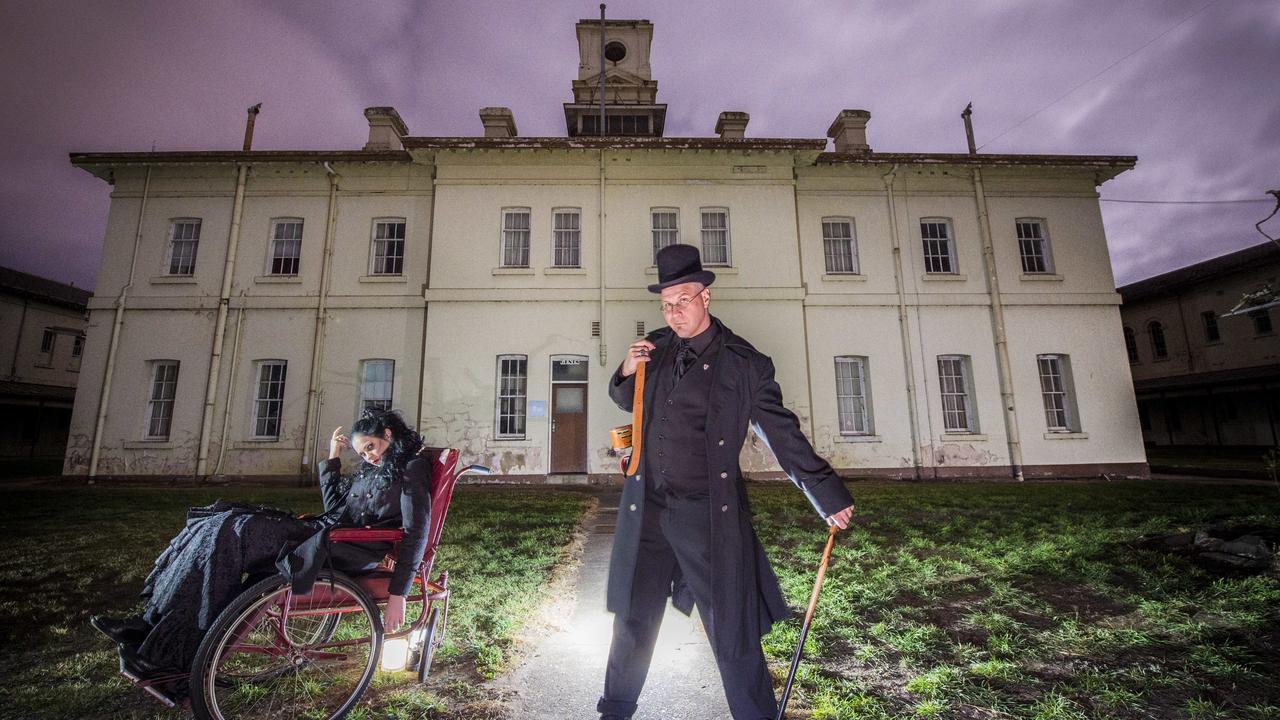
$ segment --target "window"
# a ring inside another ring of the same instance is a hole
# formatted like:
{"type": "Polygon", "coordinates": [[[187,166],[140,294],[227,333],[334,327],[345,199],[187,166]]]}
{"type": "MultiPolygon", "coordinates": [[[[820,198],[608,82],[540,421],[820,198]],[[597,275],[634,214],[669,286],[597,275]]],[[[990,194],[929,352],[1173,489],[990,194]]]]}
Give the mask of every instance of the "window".
{"type": "Polygon", "coordinates": [[[1206,342],[1216,342],[1220,341],[1220,334],[1217,322],[1217,317],[1213,310],[1201,312],[1205,335],[1206,342]]]}
{"type": "Polygon", "coordinates": [[[270,266],[268,270],[269,275],[296,276],[299,271],[301,243],[303,227],[303,221],[299,219],[278,219],[273,222],[270,266]]]}
{"type": "Polygon", "coordinates": [[[406,222],[402,219],[375,220],[373,238],[371,275],[401,275],[403,270],[406,222]]]}
{"type": "Polygon", "coordinates": [[[76,335],[73,340],[72,357],[77,358],[81,357],[83,355],[83,351],[85,338],[83,335],[76,335]]]}
{"type": "Polygon", "coordinates": [[[287,362],[283,360],[265,360],[258,363],[257,382],[253,418],[253,437],[261,439],[279,439],[287,369],[287,362]]]}
{"type": "Polygon", "coordinates": [[[1018,219],[1015,224],[1021,258],[1023,273],[1053,273],[1053,266],[1048,237],[1045,228],[1044,221],[1039,219],[1018,219]]]}
{"type": "Polygon", "coordinates": [[[923,219],[920,224],[926,273],[934,273],[953,274],[957,272],[957,267],[954,244],[949,220],[943,219],[923,219]]]}
{"type": "MultiPolygon", "coordinates": [[[[648,115],[605,115],[607,135],[621,136],[650,135],[648,115]]],[[[581,116],[582,122],[582,135],[599,135],[599,119],[597,114],[585,114],[581,116]]]]}
{"type": "Polygon", "coordinates": [[[527,357],[523,355],[500,355],[497,360],[496,427],[496,439],[521,439],[525,437],[527,385],[527,357]]]}
{"type": "Polygon", "coordinates": [[[656,255],[662,248],[679,243],[678,210],[673,208],[652,208],[651,213],[651,226],[653,262],[656,266],[656,255]]]}
{"type": "Polygon", "coordinates": [[[1046,420],[1048,430],[1056,432],[1078,432],[1080,428],[1075,403],[1073,383],[1071,378],[1069,357],[1065,355],[1047,354],[1037,356],[1039,375],[1046,420]]]}
{"type": "Polygon", "coordinates": [[[372,359],[361,361],[360,410],[373,409],[381,411],[391,410],[392,405],[394,374],[394,360],[386,359],[372,359]]]}
{"type": "Polygon", "coordinates": [[[179,366],[179,362],[174,360],[155,360],[150,362],[151,368],[151,381],[147,415],[146,439],[159,440],[167,440],[170,434],[171,425],[179,366]]]}
{"type": "Polygon", "coordinates": [[[1148,323],[1148,332],[1152,350],[1153,359],[1163,359],[1168,357],[1166,341],[1162,324],[1158,321],[1152,321],[1148,323]]]}
{"type": "Polygon", "coordinates": [[[1137,345],[1135,334],[1131,327],[1125,326],[1123,329],[1123,335],[1129,362],[1131,364],[1137,364],[1139,360],[1137,345]]]}
{"type": "Polygon", "coordinates": [[[553,267],[576,268],[581,266],[581,254],[580,211],[576,209],[555,209],[553,213],[553,267]]]}
{"type": "Polygon", "coordinates": [[[717,265],[726,266],[730,264],[730,256],[728,210],[723,208],[702,208],[700,212],[701,220],[702,261],[706,265],[717,265]]]}
{"type": "Polygon", "coordinates": [[[529,267],[530,242],[530,210],[526,208],[511,208],[502,210],[501,267],[525,268],[529,267]]]}
{"type": "Polygon", "coordinates": [[[835,372],[837,405],[840,433],[844,435],[867,435],[872,433],[866,374],[866,357],[842,356],[835,358],[835,372]]]}
{"type": "Polygon", "coordinates": [[[49,329],[44,329],[42,337],[40,351],[43,354],[52,354],[54,350],[56,341],[56,331],[49,329]]]}
{"type": "Polygon", "coordinates": [[[944,355],[938,357],[938,365],[944,425],[945,432],[976,432],[977,426],[972,407],[972,396],[970,386],[969,360],[967,356],[944,355]]]}
{"type": "Polygon", "coordinates": [[[857,274],[859,269],[856,240],[852,218],[822,218],[825,267],[825,272],[831,274],[857,274]]]}
{"type": "Polygon", "coordinates": [[[201,219],[176,219],[171,222],[169,264],[168,274],[173,275],[185,276],[193,275],[195,267],[201,224],[201,219]]]}
{"type": "Polygon", "coordinates": [[[1262,309],[1250,312],[1249,317],[1253,319],[1254,332],[1255,336],[1270,335],[1273,331],[1272,324],[1268,309],[1262,309]]]}

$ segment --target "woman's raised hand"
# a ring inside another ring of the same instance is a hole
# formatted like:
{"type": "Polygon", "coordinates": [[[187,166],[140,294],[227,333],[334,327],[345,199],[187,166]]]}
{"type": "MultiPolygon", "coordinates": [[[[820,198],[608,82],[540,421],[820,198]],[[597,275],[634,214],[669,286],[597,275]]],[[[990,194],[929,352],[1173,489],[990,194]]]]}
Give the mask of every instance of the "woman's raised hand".
{"type": "Polygon", "coordinates": [[[337,459],[340,455],[341,451],[343,447],[349,447],[350,443],[348,437],[342,433],[343,427],[339,425],[333,432],[330,442],[329,451],[329,459],[337,459]]]}

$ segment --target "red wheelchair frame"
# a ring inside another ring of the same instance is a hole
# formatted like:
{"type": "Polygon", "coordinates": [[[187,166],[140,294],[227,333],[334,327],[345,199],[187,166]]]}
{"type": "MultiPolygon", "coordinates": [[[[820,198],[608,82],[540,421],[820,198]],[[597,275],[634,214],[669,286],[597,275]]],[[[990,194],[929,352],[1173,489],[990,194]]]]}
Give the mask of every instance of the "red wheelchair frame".
{"type": "MultiPolygon", "coordinates": [[[[403,535],[402,529],[362,528],[335,528],[329,532],[329,542],[392,542],[393,548],[386,561],[371,573],[348,578],[335,573],[318,580],[309,595],[295,595],[284,577],[273,576],[252,585],[223,610],[205,635],[189,674],[167,675],[143,679],[121,670],[132,682],[172,708],[177,703],[163,691],[173,681],[189,680],[192,708],[198,718],[247,717],[223,715],[212,695],[234,684],[219,676],[228,658],[266,657],[279,661],[282,667],[272,671],[271,680],[328,662],[341,663],[368,644],[369,654],[360,680],[331,718],[343,717],[358,701],[378,664],[385,640],[417,640],[417,647],[408,648],[418,654],[418,681],[425,681],[435,646],[443,639],[447,623],[449,592],[447,571],[430,578],[451,496],[460,476],[470,473],[488,474],[489,469],[475,464],[458,471],[458,450],[430,448],[426,451],[431,465],[431,514],[426,545],[405,604],[422,602],[422,611],[412,623],[395,633],[383,633],[378,606],[387,602],[395,548],[403,535]],[[367,619],[370,636],[333,640],[335,629],[345,616],[361,612],[367,619]],[[311,626],[309,641],[299,643],[294,639],[290,619],[309,618],[318,625],[311,626]]],[[[246,685],[259,676],[249,675],[246,685]]]]}

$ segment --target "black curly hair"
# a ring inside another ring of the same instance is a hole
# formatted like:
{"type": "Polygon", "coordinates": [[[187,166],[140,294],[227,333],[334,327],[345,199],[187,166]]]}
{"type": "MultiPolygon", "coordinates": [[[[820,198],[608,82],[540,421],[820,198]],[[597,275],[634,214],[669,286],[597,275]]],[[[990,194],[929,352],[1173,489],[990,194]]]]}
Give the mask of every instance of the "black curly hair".
{"type": "Polygon", "coordinates": [[[362,435],[382,437],[387,430],[391,430],[391,438],[388,453],[392,462],[397,468],[401,468],[420,451],[424,443],[420,434],[407,425],[399,411],[395,410],[383,411],[367,407],[352,425],[350,436],[362,435]]]}

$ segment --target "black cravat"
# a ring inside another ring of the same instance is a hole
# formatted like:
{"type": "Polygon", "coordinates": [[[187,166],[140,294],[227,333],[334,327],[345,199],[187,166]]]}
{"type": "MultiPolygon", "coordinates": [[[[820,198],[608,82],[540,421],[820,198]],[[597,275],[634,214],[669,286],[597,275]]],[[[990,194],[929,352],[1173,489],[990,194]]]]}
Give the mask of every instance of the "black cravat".
{"type": "Polygon", "coordinates": [[[675,358],[675,374],[677,379],[681,378],[686,371],[692,359],[691,346],[691,341],[688,339],[681,339],[678,344],[677,352],[675,358]]]}

